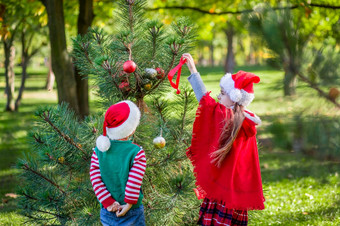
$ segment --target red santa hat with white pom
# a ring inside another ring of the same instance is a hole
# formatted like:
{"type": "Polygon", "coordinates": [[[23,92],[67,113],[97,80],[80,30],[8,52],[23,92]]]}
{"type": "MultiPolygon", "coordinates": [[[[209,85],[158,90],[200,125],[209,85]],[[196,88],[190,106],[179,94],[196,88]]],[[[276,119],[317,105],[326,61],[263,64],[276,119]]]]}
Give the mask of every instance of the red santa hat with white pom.
{"type": "Polygon", "coordinates": [[[103,126],[103,134],[98,137],[96,141],[96,145],[99,150],[103,152],[107,151],[110,147],[111,143],[110,140],[117,140],[125,138],[131,135],[136,129],[139,124],[141,115],[139,108],[132,102],[128,100],[126,100],[117,103],[109,107],[105,115],[103,126]]]}
{"type": "Polygon", "coordinates": [[[226,92],[232,101],[244,106],[246,106],[250,104],[254,98],[253,82],[254,83],[256,83],[260,82],[260,78],[254,74],[248,72],[240,71],[235,74],[231,75],[232,74],[228,73],[226,75],[221,78],[220,83],[221,88],[226,92]]]}

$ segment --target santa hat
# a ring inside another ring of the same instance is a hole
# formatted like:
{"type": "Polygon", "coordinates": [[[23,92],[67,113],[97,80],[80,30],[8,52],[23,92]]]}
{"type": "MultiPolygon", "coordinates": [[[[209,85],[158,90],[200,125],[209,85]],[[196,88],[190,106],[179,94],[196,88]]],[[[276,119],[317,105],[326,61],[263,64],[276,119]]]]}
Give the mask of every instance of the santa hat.
{"type": "Polygon", "coordinates": [[[260,79],[259,77],[252,73],[241,71],[240,71],[235,74],[231,75],[232,74],[228,73],[224,76],[221,78],[220,83],[221,88],[227,93],[232,101],[244,106],[246,106],[250,104],[254,98],[254,96],[253,83],[257,83],[261,80],[260,79]]]}
{"type": "Polygon", "coordinates": [[[96,145],[99,150],[103,152],[107,151],[110,147],[111,143],[110,140],[116,140],[125,138],[132,134],[136,129],[139,124],[141,114],[139,108],[131,101],[126,100],[117,103],[109,107],[105,115],[103,126],[103,135],[99,136],[96,141],[96,145]]]}

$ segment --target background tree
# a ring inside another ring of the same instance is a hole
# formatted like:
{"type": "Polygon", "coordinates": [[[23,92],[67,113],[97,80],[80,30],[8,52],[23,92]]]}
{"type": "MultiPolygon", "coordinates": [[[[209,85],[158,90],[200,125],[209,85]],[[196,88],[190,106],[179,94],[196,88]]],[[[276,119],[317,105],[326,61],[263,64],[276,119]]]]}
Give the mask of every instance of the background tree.
{"type": "Polygon", "coordinates": [[[293,16],[289,8],[275,11],[264,5],[259,5],[251,15],[249,18],[249,30],[255,34],[259,34],[265,41],[269,49],[275,53],[278,58],[278,60],[282,65],[285,72],[284,81],[284,95],[294,95],[297,79],[297,75],[300,69],[305,48],[312,34],[304,29],[303,28],[304,24],[300,22],[300,16],[293,16]]]}
{"type": "MultiPolygon", "coordinates": [[[[113,36],[109,35],[101,29],[95,28],[83,37],[79,35],[74,40],[74,53],[75,63],[81,74],[93,76],[104,109],[121,99],[130,99],[136,102],[144,113],[141,122],[134,136],[134,141],[143,146],[148,157],[148,168],[146,172],[143,188],[147,222],[151,224],[181,224],[195,221],[199,205],[193,192],[194,182],[189,163],[185,155],[185,150],[189,145],[191,137],[191,127],[196,103],[192,92],[184,88],[180,95],[174,96],[168,84],[164,84],[165,76],[177,63],[183,53],[189,51],[193,45],[194,30],[191,24],[185,19],[180,20],[168,29],[159,21],[146,21],[143,16],[143,1],[120,0],[118,13],[120,21],[117,34],[113,36]],[[151,141],[161,133],[168,142],[164,149],[156,149],[151,141]],[[128,72],[123,69],[123,64],[129,60],[133,60],[137,66],[136,70],[128,72]]],[[[91,186],[88,174],[91,154],[97,136],[102,133],[103,114],[87,117],[82,123],[64,104],[57,107],[40,109],[36,114],[40,119],[32,134],[35,140],[31,155],[17,164],[22,171],[20,207],[23,214],[36,223],[43,224],[65,224],[70,223],[88,225],[99,224],[99,206],[91,186]]]]}
{"type": "Polygon", "coordinates": [[[22,21],[22,17],[17,17],[15,13],[19,13],[20,16],[20,11],[23,10],[23,5],[16,1],[8,1],[8,2],[0,4],[0,14],[1,30],[0,39],[2,42],[4,47],[5,63],[4,61],[5,71],[6,87],[5,92],[7,96],[7,101],[5,111],[14,111],[15,107],[13,98],[15,87],[14,81],[15,81],[14,65],[15,55],[15,48],[13,44],[21,23],[22,21]]]}
{"type": "Polygon", "coordinates": [[[43,17],[43,11],[39,10],[37,12],[32,10],[32,8],[37,8],[41,5],[37,2],[27,2],[26,7],[21,11],[23,11],[21,15],[23,19],[20,27],[21,33],[21,66],[22,70],[21,83],[19,90],[18,95],[15,102],[15,111],[18,111],[19,107],[21,103],[22,96],[25,88],[25,83],[27,76],[27,68],[33,56],[37,54],[41,48],[47,44],[47,40],[43,40],[44,35],[43,26],[45,25],[43,20],[40,19],[43,17]],[[35,37],[40,34],[39,39],[35,37]]]}
{"type": "MultiPolygon", "coordinates": [[[[259,5],[248,19],[249,23],[249,30],[255,34],[259,35],[265,42],[270,50],[274,53],[277,58],[277,62],[281,64],[285,72],[284,81],[284,95],[291,95],[295,94],[295,90],[297,79],[298,77],[312,88],[316,89],[320,94],[330,100],[340,108],[340,105],[328,98],[328,95],[317,86],[313,77],[310,78],[306,77],[303,68],[310,64],[315,65],[319,62],[320,58],[309,59],[313,54],[311,50],[319,47],[314,46],[310,39],[321,39],[320,34],[318,34],[319,29],[326,31],[325,27],[321,26],[322,28],[319,27],[320,19],[320,14],[311,15],[312,12],[310,8],[304,7],[293,14],[291,10],[287,7],[280,10],[275,11],[264,5],[259,5]],[[307,50],[307,47],[312,48],[307,50]],[[316,17],[311,19],[310,17],[316,17]]],[[[327,73],[324,71],[318,78],[329,78],[328,74],[333,72],[327,71],[327,73]]],[[[328,29],[329,31],[332,25],[328,25],[328,29]]],[[[314,56],[318,56],[318,54],[314,54],[314,56]]],[[[310,72],[309,74],[313,76],[310,72]]]]}
{"type": "MultiPolygon", "coordinates": [[[[222,36],[218,34],[223,34],[224,41],[225,43],[222,49],[224,50],[223,54],[224,60],[223,64],[226,72],[233,72],[236,62],[235,56],[236,52],[239,48],[237,45],[237,40],[245,31],[244,23],[241,20],[240,14],[251,11],[252,6],[258,1],[236,1],[228,3],[224,1],[216,1],[206,0],[202,1],[181,1],[180,3],[177,1],[154,1],[154,7],[148,10],[168,10],[165,12],[170,12],[173,17],[184,14],[184,15],[188,15],[198,24],[201,29],[199,33],[200,34],[199,39],[207,40],[211,40],[212,36],[211,29],[213,23],[215,37],[219,37],[220,40],[222,36]]],[[[210,44],[209,47],[210,51],[214,46],[210,44]]],[[[168,14],[162,13],[168,16],[168,14]]]]}
{"type": "MultiPolygon", "coordinates": [[[[78,71],[76,67],[75,66],[75,70],[74,70],[76,82],[77,96],[79,106],[79,110],[81,117],[83,117],[89,115],[89,96],[88,79],[81,76],[78,71]]],[[[79,11],[77,23],[77,33],[81,35],[85,35],[87,33],[88,29],[91,25],[94,17],[93,6],[93,0],[79,0],[79,11]]]]}
{"type": "Polygon", "coordinates": [[[67,102],[72,109],[77,113],[79,113],[79,105],[77,95],[76,82],[73,70],[72,62],[71,58],[68,53],[66,43],[65,27],[64,18],[63,1],[51,0],[41,0],[45,7],[47,12],[48,18],[49,35],[51,50],[52,68],[56,77],[57,86],[58,92],[58,103],[67,102]]]}

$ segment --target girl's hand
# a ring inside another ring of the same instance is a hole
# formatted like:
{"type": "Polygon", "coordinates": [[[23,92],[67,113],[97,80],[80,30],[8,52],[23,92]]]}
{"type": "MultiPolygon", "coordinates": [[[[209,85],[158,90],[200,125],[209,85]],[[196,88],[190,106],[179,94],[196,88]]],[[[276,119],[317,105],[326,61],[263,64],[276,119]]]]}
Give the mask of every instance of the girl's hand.
{"type": "Polygon", "coordinates": [[[121,205],[116,213],[117,217],[121,217],[125,215],[130,209],[132,206],[133,205],[128,203],[125,205],[121,205]]]}
{"type": "Polygon", "coordinates": [[[193,59],[191,55],[192,54],[186,53],[185,52],[182,56],[183,58],[187,60],[186,63],[191,74],[196,73],[197,73],[197,70],[193,59]]]}
{"type": "Polygon", "coordinates": [[[120,206],[120,203],[116,201],[106,209],[111,212],[116,212],[117,211],[119,206],[120,206]]]}

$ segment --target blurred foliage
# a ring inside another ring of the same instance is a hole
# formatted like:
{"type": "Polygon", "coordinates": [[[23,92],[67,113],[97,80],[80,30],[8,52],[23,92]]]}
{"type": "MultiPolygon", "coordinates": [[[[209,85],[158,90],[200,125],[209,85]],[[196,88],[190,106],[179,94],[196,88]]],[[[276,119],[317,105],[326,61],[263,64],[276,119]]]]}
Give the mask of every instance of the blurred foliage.
{"type": "Polygon", "coordinates": [[[301,142],[301,149],[307,154],[324,159],[331,160],[340,160],[340,117],[327,117],[319,115],[304,117],[299,117],[298,120],[293,122],[296,127],[300,127],[294,135],[295,138],[299,140],[298,142],[301,142]]]}
{"type": "Polygon", "coordinates": [[[284,122],[282,118],[275,118],[265,130],[271,134],[272,147],[276,149],[298,152],[326,160],[334,160],[336,161],[340,159],[340,135],[339,131],[340,127],[340,116],[335,116],[331,117],[323,115],[306,115],[304,112],[295,114],[291,117],[286,117],[284,122]]]}
{"type": "Polygon", "coordinates": [[[272,135],[272,143],[273,141],[275,147],[278,148],[286,150],[291,150],[292,146],[292,137],[290,133],[291,129],[283,120],[278,119],[271,121],[271,125],[268,126],[268,130],[272,135]]]}

